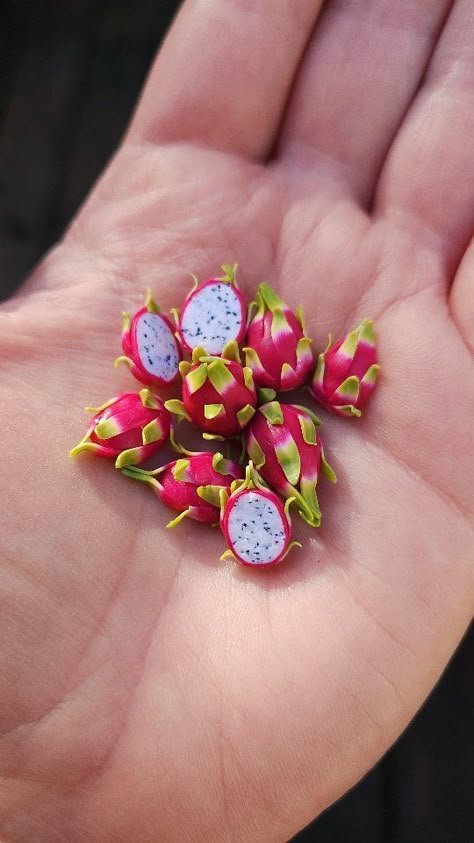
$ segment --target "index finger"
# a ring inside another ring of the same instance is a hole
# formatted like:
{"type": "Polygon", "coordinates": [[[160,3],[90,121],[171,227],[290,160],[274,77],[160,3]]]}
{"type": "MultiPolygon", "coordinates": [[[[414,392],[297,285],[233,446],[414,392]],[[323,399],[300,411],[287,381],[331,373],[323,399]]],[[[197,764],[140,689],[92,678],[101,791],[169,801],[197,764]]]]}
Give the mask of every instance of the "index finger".
{"type": "Polygon", "coordinates": [[[300,0],[290,3],[286,0],[187,0],[178,15],[153,67],[128,135],[130,141],[166,142],[185,141],[235,153],[254,159],[264,158],[272,147],[296,70],[324,0],[300,0]]]}

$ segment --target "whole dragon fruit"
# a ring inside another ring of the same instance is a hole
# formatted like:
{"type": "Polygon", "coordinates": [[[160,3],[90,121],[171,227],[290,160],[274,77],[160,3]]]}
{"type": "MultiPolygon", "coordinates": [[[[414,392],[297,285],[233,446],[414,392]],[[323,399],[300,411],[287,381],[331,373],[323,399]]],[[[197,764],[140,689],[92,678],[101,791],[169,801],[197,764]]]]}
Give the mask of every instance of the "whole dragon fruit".
{"type": "Polygon", "coordinates": [[[167,386],[171,384],[177,379],[179,372],[179,363],[182,357],[181,347],[175,335],[175,328],[169,318],[162,313],[148,291],[145,306],[136,312],[132,319],[128,313],[123,314],[122,346],[124,354],[117,359],[115,364],[124,363],[128,366],[136,379],[145,384],[160,386],[167,386]]]}
{"type": "Polygon", "coordinates": [[[186,298],[179,321],[179,329],[182,345],[191,354],[196,347],[203,348],[207,354],[215,356],[225,355],[225,350],[228,343],[234,341],[238,343],[243,340],[246,330],[246,305],[235,278],[237,266],[222,265],[224,275],[219,278],[212,278],[200,285],[195,275],[195,285],[186,298]]]}
{"type": "Polygon", "coordinates": [[[168,529],[174,527],[186,517],[197,521],[215,524],[219,523],[220,492],[229,490],[233,481],[243,477],[243,470],[238,463],[225,459],[221,453],[199,452],[190,452],[181,447],[179,449],[186,456],[153,471],[146,471],[136,468],[124,468],[123,473],[135,480],[148,483],[165,506],[180,513],[177,517],[167,524],[168,529]]]}
{"type": "Polygon", "coordinates": [[[282,300],[267,283],[261,283],[257,290],[256,299],[249,308],[249,315],[256,306],[256,311],[248,325],[246,356],[246,363],[252,370],[256,384],[262,387],[271,388],[277,391],[287,391],[301,386],[308,378],[313,366],[313,360],[310,346],[311,340],[306,336],[301,309],[297,308],[296,315],[282,300]]]}
{"type": "Polygon", "coordinates": [[[292,547],[302,545],[298,542],[291,542],[292,527],[289,512],[291,498],[283,505],[277,495],[263,485],[253,465],[249,463],[244,481],[237,481],[232,484],[230,497],[225,490],[220,493],[221,501],[221,528],[229,548],[220,559],[232,558],[247,566],[258,567],[269,567],[275,565],[284,559],[292,547]]]}
{"type": "Polygon", "coordinates": [[[82,452],[91,452],[97,456],[116,459],[115,466],[119,468],[130,465],[138,465],[154,455],[164,444],[168,438],[170,430],[171,416],[161,400],[146,388],[137,393],[127,393],[112,399],[98,408],[88,408],[94,415],[85,436],[77,446],[69,453],[74,456],[82,452]]]}
{"type": "Polygon", "coordinates": [[[376,363],[376,345],[372,321],[365,319],[355,329],[335,345],[331,345],[331,337],[325,351],[320,354],[310,389],[316,400],[328,409],[340,415],[349,417],[361,415],[360,407],[365,403],[372,393],[380,366],[376,363]]]}
{"type": "Polygon", "coordinates": [[[297,405],[285,405],[273,400],[260,407],[246,432],[246,446],[249,456],[265,481],[280,494],[293,502],[301,517],[311,526],[318,527],[321,522],[321,513],[316,491],[320,469],[334,482],[335,474],[325,459],[323,448],[317,429],[320,423],[316,416],[304,407],[297,405]]]}
{"type": "Polygon", "coordinates": [[[241,366],[237,345],[233,346],[234,360],[206,355],[204,349],[198,348],[193,351],[192,363],[183,362],[179,366],[183,378],[182,401],[174,399],[165,402],[165,406],[173,413],[185,418],[205,432],[205,438],[228,437],[238,434],[247,424],[254,414],[257,401],[257,397],[251,370],[241,366]]]}

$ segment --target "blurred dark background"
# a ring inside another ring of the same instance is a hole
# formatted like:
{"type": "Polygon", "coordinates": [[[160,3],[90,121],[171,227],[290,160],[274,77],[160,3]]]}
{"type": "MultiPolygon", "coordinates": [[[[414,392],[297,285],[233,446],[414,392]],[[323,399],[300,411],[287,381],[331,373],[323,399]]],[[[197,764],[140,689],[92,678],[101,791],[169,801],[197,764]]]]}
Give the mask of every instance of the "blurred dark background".
{"type": "MultiPolygon", "coordinates": [[[[42,254],[61,234],[119,141],[156,49],[179,4],[173,0],[41,0],[0,2],[0,298],[7,298],[42,254]]],[[[468,843],[474,841],[473,778],[474,636],[470,633],[432,696],[402,738],[367,778],[294,840],[327,843],[468,843]]]]}

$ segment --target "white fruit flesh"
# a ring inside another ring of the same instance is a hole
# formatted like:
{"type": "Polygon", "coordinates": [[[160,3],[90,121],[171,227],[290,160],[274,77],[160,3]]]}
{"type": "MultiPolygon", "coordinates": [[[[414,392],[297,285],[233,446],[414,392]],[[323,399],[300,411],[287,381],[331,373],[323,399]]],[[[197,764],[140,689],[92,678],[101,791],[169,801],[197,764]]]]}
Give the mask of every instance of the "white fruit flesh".
{"type": "Polygon", "coordinates": [[[179,357],[174,336],[168,325],[157,313],[146,312],[139,317],[136,327],[136,336],[137,348],[141,363],[147,372],[166,382],[173,380],[178,371],[179,357]]]}
{"type": "Polygon", "coordinates": [[[233,286],[227,283],[218,283],[206,286],[194,294],[184,308],[181,321],[181,330],[185,341],[191,349],[201,345],[209,355],[220,355],[228,342],[237,338],[241,329],[243,318],[241,301],[233,286]]]}
{"type": "Polygon", "coordinates": [[[275,503],[265,496],[254,491],[246,491],[236,499],[230,511],[227,523],[228,538],[231,549],[244,561],[254,565],[267,564],[277,559],[284,550],[286,542],[286,532],[281,513],[275,503]]]}

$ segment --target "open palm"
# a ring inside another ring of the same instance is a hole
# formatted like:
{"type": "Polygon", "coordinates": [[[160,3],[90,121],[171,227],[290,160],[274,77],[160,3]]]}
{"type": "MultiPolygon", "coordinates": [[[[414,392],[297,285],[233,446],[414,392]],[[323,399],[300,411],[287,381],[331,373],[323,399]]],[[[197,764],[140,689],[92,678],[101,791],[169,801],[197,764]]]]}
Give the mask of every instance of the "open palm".
{"type": "Polygon", "coordinates": [[[17,296],[0,309],[3,480],[1,496],[0,639],[0,835],[9,841],[285,840],[356,781],[394,741],[433,686],[470,620],[474,593],[472,513],[473,436],[474,250],[467,249],[473,226],[473,66],[474,21],[470,0],[328,2],[322,14],[318,0],[258,2],[188,0],[162,49],[124,144],[60,245],[44,260],[17,296]],[[138,307],[148,286],[164,309],[183,301],[191,269],[203,277],[238,259],[241,285],[249,297],[260,280],[272,282],[292,307],[301,302],[316,350],[366,316],[376,320],[382,376],[362,420],[324,418],[324,442],[340,483],[320,489],[323,523],[319,531],[296,525],[297,537],[305,543],[279,568],[262,573],[219,562],[223,537],[193,522],[165,532],[168,515],[150,495],[101,461],[68,459],[67,451],[85,429],[82,407],[138,387],[127,371],[114,373],[111,363],[119,351],[120,312],[138,307]]]}

